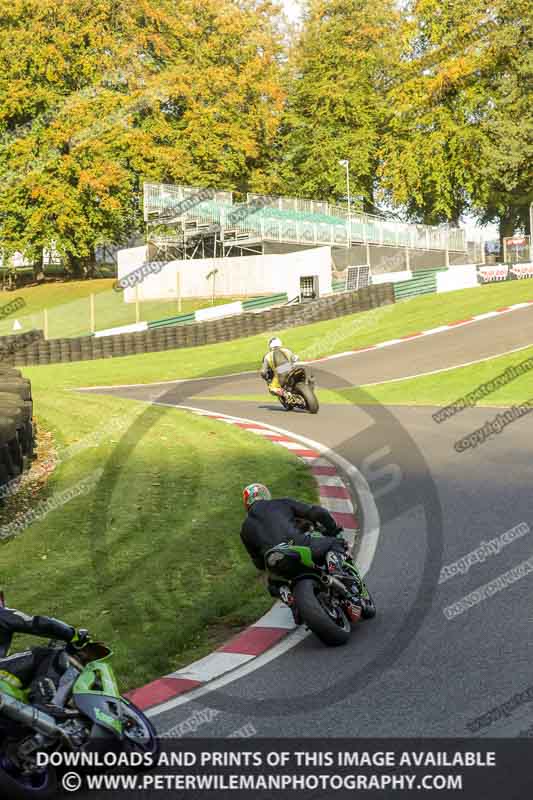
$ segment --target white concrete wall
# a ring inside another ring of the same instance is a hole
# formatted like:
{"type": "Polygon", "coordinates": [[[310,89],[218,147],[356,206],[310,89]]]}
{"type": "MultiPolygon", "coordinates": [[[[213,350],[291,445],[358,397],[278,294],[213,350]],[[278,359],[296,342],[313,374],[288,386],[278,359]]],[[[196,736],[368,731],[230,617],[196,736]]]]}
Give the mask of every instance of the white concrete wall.
{"type": "MultiPolygon", "coordinates": [[[[159,272],[147,275],[138,286],[140,300],[166,299],[177,296],[177,273],[180,277],[181,297],[210,297],[212,290],[212,277],[207,281],[206,276],[214,269],[218,269],[215,288],[217,297],[255,295],[286,292],[290,300],[300,294],[300,276],[318,276],[320,296],[332,292],[331,247],[321,247],[285,254],[273,254],[235,258],[193,259],[169,262],[159,272]]],[[[148,261],[147,246],[120,251],[118,255],[118,279],[122,278],[148,261]]],[[[135,302],[135,287],[124,290],[125,302],[135,302]]]]}
{"type": "Polygon", "coordinates": [[[118,279],[141,266],[148,260],[148,247],[144,245],[138,247],[119,250],[117,254],[117,273],[118,279]]]}
{"type": "Polygon", "coordinates": [[[196,321],[201,322],[242,313],[243,310],[241,301],[237,301],[232,303],[200,309],[195,312],[195,317],[196,321]]]}
{"type": "Polygon", "coordinates": [[[407,271],[391,272],[375,274],[371,273],[371,283],[375,285],[392,282],[393,283],[412,279],[413,275],[412,271],[406,270],[407,271]]]}
{"type": "Polygon", "coordinates": [[[437,282],[437,292],[444,292],[468,288],[478,287],[477,272],[475,265],[460,265],[458,266],[451,266],[450,269],[444,272],[439,272],[436,274],[437,282]]]}
{"type": "Polygon", "coordinates": [[[96,331],[94,335],[97,338],[106,336],[145,331],[148,327],[148,323],[146,322],[133,323],[128,325],[115,327],[107,329],[96,331]]]}

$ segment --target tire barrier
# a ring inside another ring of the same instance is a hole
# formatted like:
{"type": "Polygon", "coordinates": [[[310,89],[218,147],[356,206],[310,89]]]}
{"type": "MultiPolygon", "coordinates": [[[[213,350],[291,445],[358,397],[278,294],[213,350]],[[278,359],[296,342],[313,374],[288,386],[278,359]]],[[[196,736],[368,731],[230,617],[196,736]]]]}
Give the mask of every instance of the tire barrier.
{"type": "Polygon", "coordinates": [[[0,336],[0,367],[15,363],[16,358],[22,354],[30,345],[39,343],[44,341],[44,335],[42,331],[38,330],[31,330],[22,334],[14,335],[0,336]]]}
{"type": "Polygon", "coordinates": [[[10,357],[10,363],[22,366],[38,364],[64,363],[105,358],[110,358],[220,343],[271,331],[328,320],[390,304],[395,302],[393,283],[384,283],[363,288],[357,291],[333,295],[311,302],[295,305],[279,306],[262,311],[245,313],[229,317],[184,325],[177,325],[154,328],[143,331],[98,337],[87,336],[73,339],[41,340],[16,349],[10,357]]]}
{"type": "Polygon", "coordinates": [[[24,470],[28,469],[34,456],[35,438],[35,427],[33,421],[33,405],[30,381],[22,376],[19,370],[0,364],[0,503],[4,493],[3,488],[11,481],[21,475],[24,470]]]}

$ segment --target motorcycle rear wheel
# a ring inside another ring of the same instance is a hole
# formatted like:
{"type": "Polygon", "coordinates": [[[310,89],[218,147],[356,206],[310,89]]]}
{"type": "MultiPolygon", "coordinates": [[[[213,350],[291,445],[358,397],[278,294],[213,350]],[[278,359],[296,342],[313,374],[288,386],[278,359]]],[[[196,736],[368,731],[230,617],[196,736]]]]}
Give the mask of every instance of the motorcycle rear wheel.
{"type": "Polygon", "coordinates": [[[319,595],[323,593],[320,585],[316,580],[304,579],[297,582],[293,591],[296,605],[304,622],[315,635],[325,644],[329,646],[337,646],[347,643],[351,633],[351,625],[343,610],[339,607],[335,608],[336,619],[326,610],[325,603],[320,601],[319,595]]]}
{"type": "Polygon", "coordinates": [[[319,402],[311,386],[305,383],[297,383],[294,390],[304,399],[308,412],[312,414],[318,413],[319,409],[319,402]]]}

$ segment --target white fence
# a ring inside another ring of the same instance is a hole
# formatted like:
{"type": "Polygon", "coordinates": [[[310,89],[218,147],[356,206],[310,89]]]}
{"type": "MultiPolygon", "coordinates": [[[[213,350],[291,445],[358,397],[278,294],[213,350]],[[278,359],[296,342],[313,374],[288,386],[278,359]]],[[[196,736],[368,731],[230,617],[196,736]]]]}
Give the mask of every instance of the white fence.
{"type": "Polygon", "coordinates": [[[471,288],[478,286],[477,271],[476,265],[454,265],[449,270],[436,273],[437,288],[437,292],[445,292],[462,289],[471,288]]]}

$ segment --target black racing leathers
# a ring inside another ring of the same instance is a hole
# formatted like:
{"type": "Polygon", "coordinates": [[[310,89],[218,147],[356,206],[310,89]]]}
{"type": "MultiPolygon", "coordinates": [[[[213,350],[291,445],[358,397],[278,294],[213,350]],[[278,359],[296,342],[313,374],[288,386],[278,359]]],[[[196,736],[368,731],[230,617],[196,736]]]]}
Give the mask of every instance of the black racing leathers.
{"type": "Polygon", "coordinates": [[[265,570],[264,555],[269,549],[282,542],[290,542],[311,547],[315,561],[320,564],[329,549],[344,553],[344,540],[336,537],[340,530],[331,514],[324,508],[307,504],[288,498],[271,500],[259,500],[253,504],[241,528],[241,539],[257,568],[261,570],[265,570]],[[313,524],[317,523],[323,527],[326,535],[320,538],[312,537],[305,533],[301,521],[306,521],[313,524]]]}
{"type": "Polygon", "coordinates": [[[31,616],[15,609],[0,607],[0,657],[4,657],[8,652],[14,633],[20,633],[29,634],[45,638],[70,642],[76,634],[75,628],[57,619],[45,616],[31,616]]]}

